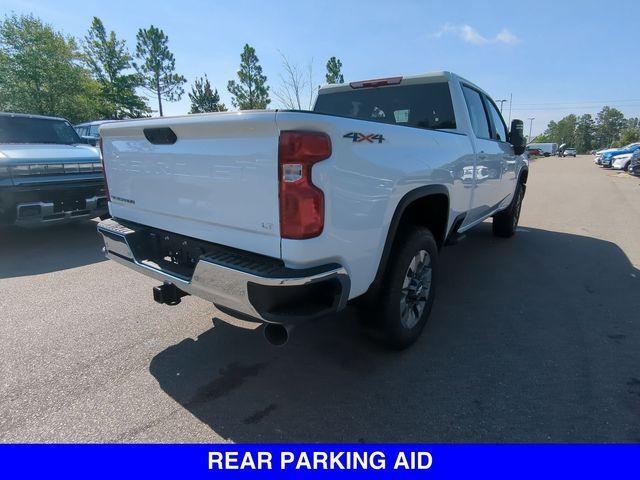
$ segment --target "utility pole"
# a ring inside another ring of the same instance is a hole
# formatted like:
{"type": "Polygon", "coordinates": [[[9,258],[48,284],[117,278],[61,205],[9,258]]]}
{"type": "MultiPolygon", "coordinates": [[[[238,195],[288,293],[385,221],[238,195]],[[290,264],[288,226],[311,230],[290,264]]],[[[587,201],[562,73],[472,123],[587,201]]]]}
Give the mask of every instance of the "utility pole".
{"type": "Polygon", "coordinates": [[[499,103],[500,103],[500,112],[502,115],[503,107],[503,103],[508,101],[505,99],[501,99],[503,100],[497,100],[494,102],[499,103]]]}
{"type": "Polygon", "coordinates": [[[535,117],[529,117],[528,120],[530,121],[529,138],[529,144],[531,141],[532,129],[533,119],[534,121],[535,117]]]}

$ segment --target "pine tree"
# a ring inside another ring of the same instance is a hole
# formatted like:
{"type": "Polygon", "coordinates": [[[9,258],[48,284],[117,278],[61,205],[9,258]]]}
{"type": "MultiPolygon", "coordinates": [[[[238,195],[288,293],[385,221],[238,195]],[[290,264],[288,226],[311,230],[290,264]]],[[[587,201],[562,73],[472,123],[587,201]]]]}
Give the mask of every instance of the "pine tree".
{"type": "Polygon", "coordinates": [[[622,131],[626,124],[624,114],[616,108],[605,106],[597,115],[596,137],[600,147],[608,147],[613,145],[617,142],[622,131]]]}
{"type": "Polygon", "coordinates": [[[115,33],[111,31],[108,35],[100,18],[94,17],[91,26],[85,39],[84,49],[86,61],[92,72],[93,77],[99,82],[104,103],[104,116],[111,119],[134,118],[140,117],[150,112],[145,98],[136,95],[136,87],[141,85],[140,76],[134,73],[122,73],[132,67],[130,55],[126,48],[124,40],[118,40],[115,33]]]}
{"type": "Polygon", "coordinates": [[[213,90],[205,73],[205,76],[195,80],[191,90],[188,94],[191,101],[191,106],[190,113],[222,112],[227,110],[226,106],[220,102],[220,98],[217,89],[213,90]]]}
{"type": "Polygon", "coordinates": [[[162,30],[151,25],[148,29],[140,29],[137,34],[136,57],[143,62],[139,64],[133,63],[143,81],[143,85],[157,96],[159,111],[159,115],[163,116],[162,100],[173,101],[180,100],[184,92],[183,84],[187,81],[182,75],[175,73],[175,59],[168,47],[168,38],[162,30]]]}
{"type": "Polygon", "coordinates": [[[328,61],[326,65],[327,72],[326,75],[326,82],[329,84],[339,84],[344,83],[344,79],[343,75],[341,71],[342,66],[342,62],[333,55],[328,61]]]}
{"type": "Polygon", "coordinates": [[[256,55],[253,47],[245,44],[241,57],[240,68],[237,73],[238,77],[238,83],[234,80],[230,80],[227,87],[232,96],[232,104],[241,110],[261,109],[265,109],[271,101],[269,98],[269,87],[266,85],[267,77],[262,74],[262,68],[256,55]]]}
{"type": "Polygon", "coordinates": [[[595,123],[591,114],[583,114],[578,119],[576,126],[576,142],[575,146],[579,153],[587,153],[592,150],[594,146],[593,144],[595,132],[595,123]]]}

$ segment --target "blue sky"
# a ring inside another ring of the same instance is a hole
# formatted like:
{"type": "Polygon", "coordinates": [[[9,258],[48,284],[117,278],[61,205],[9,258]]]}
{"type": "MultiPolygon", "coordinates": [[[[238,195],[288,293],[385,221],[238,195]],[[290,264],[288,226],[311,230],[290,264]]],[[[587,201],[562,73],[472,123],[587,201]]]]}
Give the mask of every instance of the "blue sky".
{"type": "MultiPolygon", "coordinates": [[[[569,113],[595,113],[605,104],[615,106],[629,116],[640,116],[640,1],[544,1],[530,2],[508,1],[369,1],[281,0],[248,1],[142,0],[79,1],[0,0],[0,13],[33,13],[65,33],[79,37],[84,35],[94,15],[99,16],[108,28],[126,40],[130,49],[134,50],[136,29],[153,24],[162,28],[169,37],[177,68],[190,82],[205,72],[229,108],[231,103],[226,87],[227,81],[235,77],[243,44],[248,43],[255,47],[271,87],[278,87],[282,70],[280,52],[301,66],[313,60],[314,84],[323,83],[325,61],[333,54],[342,60],[345,79],[353,80],[440,70],[454,71],[481,86],[497,99],[507,99],[513,94],[513,118],[535,117],[533,133],[542,131],[550,119],[558,119],[569,113]]],[[[165,105],[166,114],[186,114],[189,104],[186,94],[182,101],[165,105]]]]}

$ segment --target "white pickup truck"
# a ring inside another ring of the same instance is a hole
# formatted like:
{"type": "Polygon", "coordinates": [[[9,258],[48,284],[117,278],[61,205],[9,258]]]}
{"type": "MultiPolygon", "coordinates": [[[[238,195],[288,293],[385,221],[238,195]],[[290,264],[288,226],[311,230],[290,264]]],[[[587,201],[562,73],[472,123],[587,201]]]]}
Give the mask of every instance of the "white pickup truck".
{"type": "Polygon", "coordinates": [[[266,322],[265,335],[274,345],[286,342],[290,326],[304,320],[334,313],[359,296],[389,345],[402,349],[416,340],[427,321],[434,300],[439,249],[488,217],[493,217],[493,233],[504,238],[514,235],[529,172],[521,121],[513,120],[510,134],[496,105],[484,91],[453,73],[443,72],[415,76],[380,79],[321,87],[313,111],[242,111],[111,123],[101,126],[103,158],[112,218],[99,224],[108,257],[162,282],[153,292],[155,301],[172,305],[189,293],[211,301],[222,310],[266,322]]]}

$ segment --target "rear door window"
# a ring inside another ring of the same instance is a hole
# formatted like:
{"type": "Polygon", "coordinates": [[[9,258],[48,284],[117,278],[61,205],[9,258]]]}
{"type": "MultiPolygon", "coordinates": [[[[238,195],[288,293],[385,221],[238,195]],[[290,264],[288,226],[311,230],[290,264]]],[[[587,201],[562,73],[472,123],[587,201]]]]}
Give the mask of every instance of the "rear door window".
{"type": "Polygon", "coordinates": [[[315,112],[391,124],[403,125],[428,129],[456,129],[456,123],[448,82],[426,84],[389,86],[384,87],[357,89],[319,95],[314,108],[315,112]]]}
{"type": "Polygon", "coordinates": [[[491,118],[492,128],[492,138],[493,138],[499,141],[506,142],[507,140],[507,133],[505,125],[501,115],[492,101],[488,97],[484,96],[485,102],[489,112],[491,118]]]}
{"type": "Polygon", "coordinates": [[[481,94],[477,91],[468,87],[462,86],[463,92],[468,109],[472,126],[476,138],[491,139],[489,124],[488,120],[482,99],[481,94]]]}

